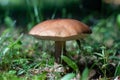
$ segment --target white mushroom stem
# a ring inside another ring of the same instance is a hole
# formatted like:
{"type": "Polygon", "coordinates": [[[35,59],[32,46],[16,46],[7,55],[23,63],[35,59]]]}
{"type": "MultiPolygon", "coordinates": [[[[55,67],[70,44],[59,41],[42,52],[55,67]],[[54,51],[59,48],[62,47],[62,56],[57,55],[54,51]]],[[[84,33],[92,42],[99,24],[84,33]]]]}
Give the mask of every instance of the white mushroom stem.
{"type": "Polygon", "coordinates": [[[65,41],[55,41],[55,56],[56,62],[60,63],[61,61],[61,55],[66,54],[66,48],[65,50],[66,44],[65,46],[65,41]]]}

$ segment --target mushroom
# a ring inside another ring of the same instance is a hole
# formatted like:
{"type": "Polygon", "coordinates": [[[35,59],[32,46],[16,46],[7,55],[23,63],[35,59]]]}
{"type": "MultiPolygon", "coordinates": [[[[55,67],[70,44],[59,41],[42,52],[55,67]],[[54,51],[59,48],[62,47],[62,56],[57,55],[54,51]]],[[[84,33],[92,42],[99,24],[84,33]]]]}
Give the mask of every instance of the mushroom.
{"type": "Polygon", "coordinates": [[[51,20],[47,20],[42,22],[38,24],[30,30],[29,34],[41,39],[47,40],[51,40],[55,41],[55,56],[56,62],[60,63],[61,61],[61,56],[63,53],[66,54],[65,51],[66,51],[65,48],[65,42],[71,40],[79,40],[77,39],[83,38],[87,35],[91,33],[92,33],[91,29],[85,24],[77,20],[71,19],[55,19],[51,20]]]}

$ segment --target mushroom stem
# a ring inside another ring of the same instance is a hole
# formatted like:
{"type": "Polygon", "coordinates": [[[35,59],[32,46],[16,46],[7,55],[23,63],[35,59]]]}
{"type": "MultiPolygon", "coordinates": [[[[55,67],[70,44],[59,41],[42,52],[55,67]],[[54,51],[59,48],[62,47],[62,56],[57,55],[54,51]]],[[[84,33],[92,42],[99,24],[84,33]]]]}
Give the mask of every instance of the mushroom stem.
{"type": "Polygon", "coordinates": [[[61,54],[62,56],[64,52],[65,55],[66,51],[66,48],[65,50],[66,44],[65,46],[65,41],[55,41],[55,58],[57,63],[60,63],[61,61],[61,54]]]}

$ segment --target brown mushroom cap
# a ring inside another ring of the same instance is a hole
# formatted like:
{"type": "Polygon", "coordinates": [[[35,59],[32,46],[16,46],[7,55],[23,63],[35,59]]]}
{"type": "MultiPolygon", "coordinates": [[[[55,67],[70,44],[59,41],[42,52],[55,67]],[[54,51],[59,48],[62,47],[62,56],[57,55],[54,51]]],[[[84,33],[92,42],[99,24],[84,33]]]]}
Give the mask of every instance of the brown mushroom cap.
{"type": "Polygon", "coordinates": [[[30,32],[29,33],[29,34],[41,39],[45,39],[49,40],[60,41],[73,40],[78,39],[83,37],[87,34],[90,34],[92,32],[90,28],[88,26],[81,22],[77,20],[71,19],[56,19],[52,20],[48,20],[44,21],[32,28],[30,32]]]}

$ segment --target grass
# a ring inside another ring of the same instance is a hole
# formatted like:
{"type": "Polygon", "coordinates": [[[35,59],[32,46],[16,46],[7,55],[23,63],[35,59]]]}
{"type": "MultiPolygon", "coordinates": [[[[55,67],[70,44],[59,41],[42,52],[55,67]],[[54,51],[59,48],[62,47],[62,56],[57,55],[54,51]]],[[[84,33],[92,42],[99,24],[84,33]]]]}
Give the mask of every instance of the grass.
{"type": "Polygon", "coordinates": [[[54,56],[53,52],[54,48],[54,43],[51,41],[44,41],[36,39],[26,34],[20,32],[17,29],[14,31],[15,28],[6,28],[2,33],[0,37],[0,46],[1,44],[0,51],[0,79],[3,80],[39,80],[52,79],[56,80],[63,79],[61,80],[76,78],[80,78],[80,77],[76,76],[79,74],[80,75],[82,80],[86,80],[86,78],[99,77],[101,76],[100,80],[106,80],[110,78],[110,77],[114,78],[119,75],[120,75],[120,67],[119,63],[120,61],[119,57],[120,53],[119,54],[120,42],[117,40],[120,40],[118,36],[119,31],[119,27],[116,26],[114,29],[113,26],[111,18],[107,20],[101,19],[97,24],[93,26],[93,34],[89,37],[84,40],[82,40],[81,49],[79,49],[78,45],[75,41],[69,42],[67,44],[68,56],[70,57],[64,56],[62,58],[66,63],[66,65],[55,64],[54,61],[54,56]],[[92,77],[88,77],[92,74],[93,73],[95,74],[92,77]],[[80,69],[84,66],[84,71],[80,69]],[[91,69],[92,70],[96,71],[94,72],[91,73],[91,69]],[[60,68],[60,71],[56,71],[56,70],[60,68]],[[106,26],[106,28],[105,28],[101,26],[106,26]],[[108,73],[112,71],[112,74],[108,73]],[[112,31],[111,33],[111,29],[113,29],[112,31]]]}

